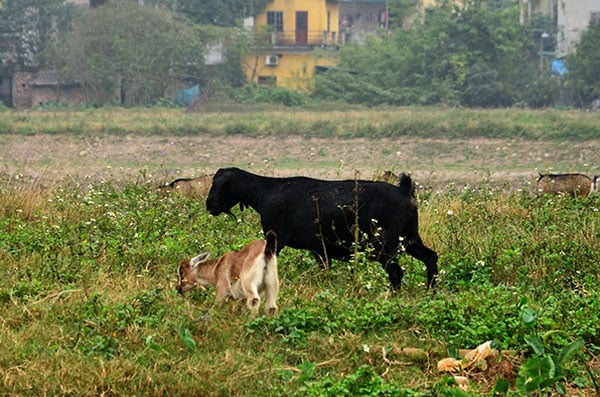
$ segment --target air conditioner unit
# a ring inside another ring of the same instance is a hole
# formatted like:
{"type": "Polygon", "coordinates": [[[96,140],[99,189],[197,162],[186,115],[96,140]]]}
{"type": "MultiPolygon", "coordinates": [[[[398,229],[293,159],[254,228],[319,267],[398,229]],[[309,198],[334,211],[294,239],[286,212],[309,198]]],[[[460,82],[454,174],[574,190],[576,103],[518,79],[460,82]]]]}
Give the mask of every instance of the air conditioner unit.
{"type": "Polygon", "coordinates": [[[279,56],[277,55],[267,55],[265,60],[265,64],[268,66],[274,66],[278,65],[279,56]]]}

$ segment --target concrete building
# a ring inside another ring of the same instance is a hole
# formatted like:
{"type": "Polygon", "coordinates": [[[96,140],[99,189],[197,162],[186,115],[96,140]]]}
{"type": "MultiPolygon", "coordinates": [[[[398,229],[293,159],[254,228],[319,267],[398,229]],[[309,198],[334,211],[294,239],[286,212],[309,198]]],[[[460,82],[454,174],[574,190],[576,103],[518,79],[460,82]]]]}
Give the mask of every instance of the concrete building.
{"type": "Polygon", "coordinates": [[[520,19],[521,24],[529,23],[534,16],[539,15],[547,17],[552,20],[556,19],[557,10],[557,6],[558,0],[521,0],[520,19]]]}
{"type": "Polygon", "coordinates": [[[557,45],[556,56],[560,58],[573,52],[583,33],[592,21],[600,21],[600,0],[559,0],[557,11],[557,45]]]}
{"type": "Polygon", "coordinates": [[[336,53],[339,37],[339,2],[332,0],[272,0],[267,2],[265,10],[254,18],[253,26],[261,41],[244,59],[243,66],[248,81],[263,85],[274,85],[297,91],[307,91],[312,89],[316,68],[337,65],[336,53]]]}

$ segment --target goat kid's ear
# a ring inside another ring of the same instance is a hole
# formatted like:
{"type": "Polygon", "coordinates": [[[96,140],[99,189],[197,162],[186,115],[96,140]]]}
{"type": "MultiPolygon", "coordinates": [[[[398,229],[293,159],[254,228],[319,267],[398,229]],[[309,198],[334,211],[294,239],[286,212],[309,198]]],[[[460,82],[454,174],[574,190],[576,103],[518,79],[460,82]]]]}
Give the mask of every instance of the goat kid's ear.
{"type": "Polygon", "coordinates": [[[208,258],[209,258],[210,254],[209,252],[206,252],[194,257],[190,260],[190,264],[192,268],[195,267],[201,263],[205,262],[208,258]]]}

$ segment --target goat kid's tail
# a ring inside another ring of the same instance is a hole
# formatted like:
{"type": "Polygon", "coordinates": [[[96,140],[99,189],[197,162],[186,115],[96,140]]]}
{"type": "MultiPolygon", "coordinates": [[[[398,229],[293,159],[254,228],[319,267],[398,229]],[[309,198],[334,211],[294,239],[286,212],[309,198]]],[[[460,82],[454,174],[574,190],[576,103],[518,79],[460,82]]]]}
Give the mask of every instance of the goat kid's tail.
{"type": "Polygon", "coordinates": [[[399,187],[401,193],[406,196],[414,196],[414,185],[412,179],[408,174],[404,173],[402,173],[399,177],[399,183],[398,187],[399,187]]]}
{"type": "Polygon", "coordinates": [[[189,182],[192,180],[189,178],[178,178],[163,186],[171,188],[176,186],[176,184],[183,182],[189,182]]]}
{"type": "Polygon", "coordinates": [[[271,230],[269,230],[266,234],[266,242],[264,252],[264,256],[266,261],[268,262],[271,258],[272,257],[276,255],[277,245],[277,236],[275,232],[271,230]]]}

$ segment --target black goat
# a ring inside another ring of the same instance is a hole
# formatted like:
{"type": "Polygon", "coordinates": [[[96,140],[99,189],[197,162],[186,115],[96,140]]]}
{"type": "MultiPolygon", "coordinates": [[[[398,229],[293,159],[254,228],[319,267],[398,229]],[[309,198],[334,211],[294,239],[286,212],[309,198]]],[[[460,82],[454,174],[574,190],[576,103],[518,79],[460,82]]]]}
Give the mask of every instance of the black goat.
{"type": "Polygon", "coordinates": [[[357,180],[328,181],[302,177],[273,178],[256,175],[237,168],[225,168],[217,170],[206,201],[207,209],[213,216],[230,212],[231,208],[239,203],[242,209],[246,206],[252,207],[260,214],[263,231],[273,230],[278,235],[278,253],[284,246],[310,250],[328,267],[330,259],[348,260],[353,252],[353,241],[365,241],[373,247],[372,258],[383,264],[393,288],[400,287],[403,271],[396,261],[401,247],[409,254],[425,263],[427,270],[427,287],[433,287],[437,273],[437,254],[423,244],[418,232],[418,211],[411,178],[403,173],[397,186],[382,182],[357,180]],[[359,229],[354,228],[358,220],[359,229]]]}

